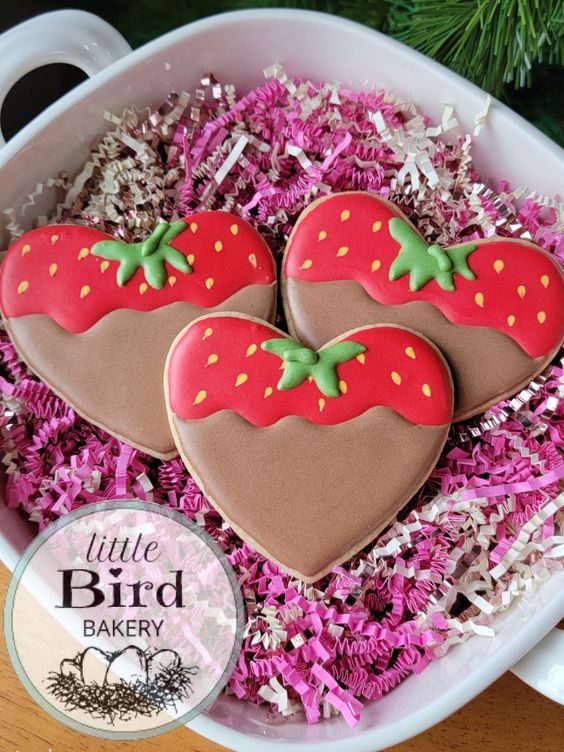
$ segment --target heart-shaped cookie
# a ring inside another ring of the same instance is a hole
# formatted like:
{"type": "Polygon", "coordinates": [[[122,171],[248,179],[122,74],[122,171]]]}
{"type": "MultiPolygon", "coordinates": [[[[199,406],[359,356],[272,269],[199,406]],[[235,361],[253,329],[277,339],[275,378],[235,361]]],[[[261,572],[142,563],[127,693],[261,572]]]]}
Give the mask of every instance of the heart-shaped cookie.
{"type": "Polygon", "coordinates": [[[226,212],[208,212],[194,215],[172,223],[160,223],[148,240],[135,244],[122,243],[95,229],[74,225],[47,226],[25,234],[8,249],[0,271],[0,305],[7,330],[22,360],[42,379],[85,418],[123,440],[161,459],[177,455],[168,422],[161,379],[167,354],[174,337],[189,322],[207,311],[236,310],[268,319],[274,316],[276,300],[276,274],[273,258],[265,242],[249,224],[226,212]]]}
{"type": "Polygon", "coordinates": [[[371,194],[356,192],[337,194],[317,200],[303,212],[291,234],[284,256],[281,284],[284,306],[291,333],[315,349],[342,331],[365,324],[387,323],[404,325],[421,332],[440,348],[452,371],[456,392],[455,421],[469,417],[515,393],[543,370],[560,348],[564,335],[564,283],[559,265],[546,253],[532,243],[499,237],[443,248],[425,241],[395,206],[371,194]]]}
{"type": "Polygon", "coordinates": [[[170,423],[182,459],[205,494],[242,538],[290,572],[311,583],[367,544],[400,510],[432,472],[447,436],[452,415],[453,394],[450,374],[442,356],[433,345],[410,330],[389,326],[368,326],[342,334],[316,353],[272,326],[255,318],[233,314],[215,314],[193,321],[174,341],[166,365],[165,386],[170,423]]]}

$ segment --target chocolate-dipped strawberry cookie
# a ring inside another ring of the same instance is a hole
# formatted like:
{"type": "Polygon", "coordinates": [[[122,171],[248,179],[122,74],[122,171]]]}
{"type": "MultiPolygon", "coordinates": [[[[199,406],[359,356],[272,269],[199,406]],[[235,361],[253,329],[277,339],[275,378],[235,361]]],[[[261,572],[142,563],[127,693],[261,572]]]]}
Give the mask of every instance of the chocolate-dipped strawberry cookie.
{"type": "Polygon", "coordinates": [[[449,371],[439,351],[426,340],[407,329],[390,326],[369,326],[344,333],[315,352],[267,323],[237,314],[215,314],[195,320],[174,340],[166,365],[165,386],[170,422],[182,459],[208,498],[246,541],[289,571],[307,581],[314,581],[367,544],[401,509],[431,473],[447,437],[452,415],[453,395],[449,371]]]}
{"type": "Polygon", "coordinates": [[[343,330],[365,324],[388,323],[404,325],[423,333],[441,349],[451,368],[455,385],[455,421],[470,417],[518,391],[547,366],[560,347],[564,336],[564,284],[560,267],[548,254],[529,242],[498,237],[444,248],[423,239],[400,211],[390,203],[368,193],[355,192],[331,195],[315,202],[302,213],[290,237],[284,257],[281,285],[285,309],[291,333],[312,347],[317,348],[343,330]]]}
{"type": "Polygon", "coordinates": [[[257,232],[243,220],[224,212],[206,212],[174,222],[159,224],[149,238],[137,244],[125,244],[95,229],[73,225],[48,226],[26,233],[8,249],[0,271],[0,304],[6,328],[22,360],[81,415],[121,439],[157,457],[166,459],[177,454],[169,428],[162,387],[162,378],[166,356],[173,339],[186,324],[207,311],[235,310],[269,319],[275,314],[276,276],[272,254],[257,232]]]}

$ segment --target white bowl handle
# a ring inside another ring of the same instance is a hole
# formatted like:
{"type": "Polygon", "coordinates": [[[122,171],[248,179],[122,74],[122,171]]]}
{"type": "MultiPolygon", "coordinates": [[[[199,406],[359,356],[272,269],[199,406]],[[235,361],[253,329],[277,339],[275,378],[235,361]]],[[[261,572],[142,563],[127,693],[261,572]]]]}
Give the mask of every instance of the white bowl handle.
{"type": "Polygon", "coordinates": [[[550,698],[554,701],[564,705],[564,630],[555,628],[517,663],[510,669],[515,675],[534,689],[550,698]]]}
{"type": "MultiPolygon", "coordinates": [[[[0,108],[13,85],[28,72],[44,65],[52,63],[66,63],[77,67],[84,71],[88,76],[92,76],[131,51],[129,44],[112,26],[97,16],[83,11],[61,10],[40,15],[28,20],[0,35],[0,108]]],[[[6,143],[0,131],[0,148],[6,143]]]]}

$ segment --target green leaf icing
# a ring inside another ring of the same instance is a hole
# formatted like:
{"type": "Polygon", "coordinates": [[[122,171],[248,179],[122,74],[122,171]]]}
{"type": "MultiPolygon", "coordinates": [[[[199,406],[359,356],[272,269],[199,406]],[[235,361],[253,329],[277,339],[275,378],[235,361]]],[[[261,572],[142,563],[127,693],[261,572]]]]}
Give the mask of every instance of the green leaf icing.
{"type": "Polygon", "coordinates": [[[277,388],[278,390],[283,391],[289,390],[298,386],[310,375],[310,368],[302,364],[289,362],[286,366],[282,376],[278,383],[277,388]]]}
{"type": "Polygon", "coordinates": [[[308,366],[314,365],[318,362],[319,358],[316,352],[305,347],[293,350],[286,353],[286,361],[295,362],[308,366]]]}
{"type": "Polygon", "coordinates": [[[428,247],[424,240],[406,223],[397,217],[389,220],[389,231],[391,235],[401,246],[400,252],[390,266],[389,280],[394,281],[409,273],[410,277],[410,289],[414,292],[419,290],[431,280],[435,280],[444,291],[455,291],[455,286],[453,278],[456,272],[468,280],[476,280],[475,276],[468,265],[468,257],[477,247],[475,243],[469,243],[444,249],[435,243],[428,247]]]}
{"type": "Polygon", "coordinates": [[[155,229],[150,237],[138,243],[130,244],[112,240],[101,241],[93,245],[91,252],[95,255],[109,260],[118,261],[119,265],[116,276],[118,285],[122,287],[131,279],[139,267],[143,268],[147,283],[152,287],[159,290],[163,288],[167,278],[165,261],[179,271],[188,274],[192,272],[192,268],[183,253],[171,247],[169,243],[187,228],[187,224],[179,220],[170,224],[166,222],[160,223],[155,229]]]}
{"type": "Polygon", "coordinates": [[[271,352],[288,361],[288,353],[296,350],[300,350],[304,349],[304,345],[297,341],[284,337],[282,337],[265,341],[262,345],[262,349],[268,352],[271,352]]]}
{"type": "Polygon", "coordinates": [[[344,341],[318,351],[311,350],[295,340],[284,338],[275,338],[262,343],[261,347],[265,351],[273,353],[280,357],[285,363],[284,372],[277,386],[277,390],[284,391],[297,387],[308,378],[312,378],[321,392],[328,397],[336,397],[340,396],[337,366],[350,360],[366,351],[366,347],[354,341],[344,341]]]}

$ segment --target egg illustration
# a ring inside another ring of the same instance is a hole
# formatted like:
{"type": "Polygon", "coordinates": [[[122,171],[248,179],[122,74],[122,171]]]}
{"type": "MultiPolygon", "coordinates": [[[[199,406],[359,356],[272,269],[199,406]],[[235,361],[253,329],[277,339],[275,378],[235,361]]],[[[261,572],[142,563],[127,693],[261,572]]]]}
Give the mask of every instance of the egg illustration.
{"type": "Polygon", "coordinates": [[[96,684],[101,685],[105,682],[106,675],[112,654],[95,647],[87,647],[79,658],[81,679],[84,684],[96,684]]]}
{"type": "Polygon", "coordinates": [[[59,671],[64,676],[72,676],[76,679],[82,681],[81,668],[77,659],[65,659],[61,661],[59,671]]]}
{"type": "Polygon", "coordinates": [[[147,658],[143,650],[135,646],[129,646],[113,655],[108,665],[104,680],[106,684],[123,682],[131,684],[136,684],[137,682],[148,683],[148,671],[147,658]]]}
{"type": "Polygon", "coordinates": [[[148,671],[150,680],[154,680],[161,673],[170,671],[181,666],[181,661],[179,656],[174,650],[168,649],[162,649],[155,652],[150,658],[148,662],[148,671]]]}

